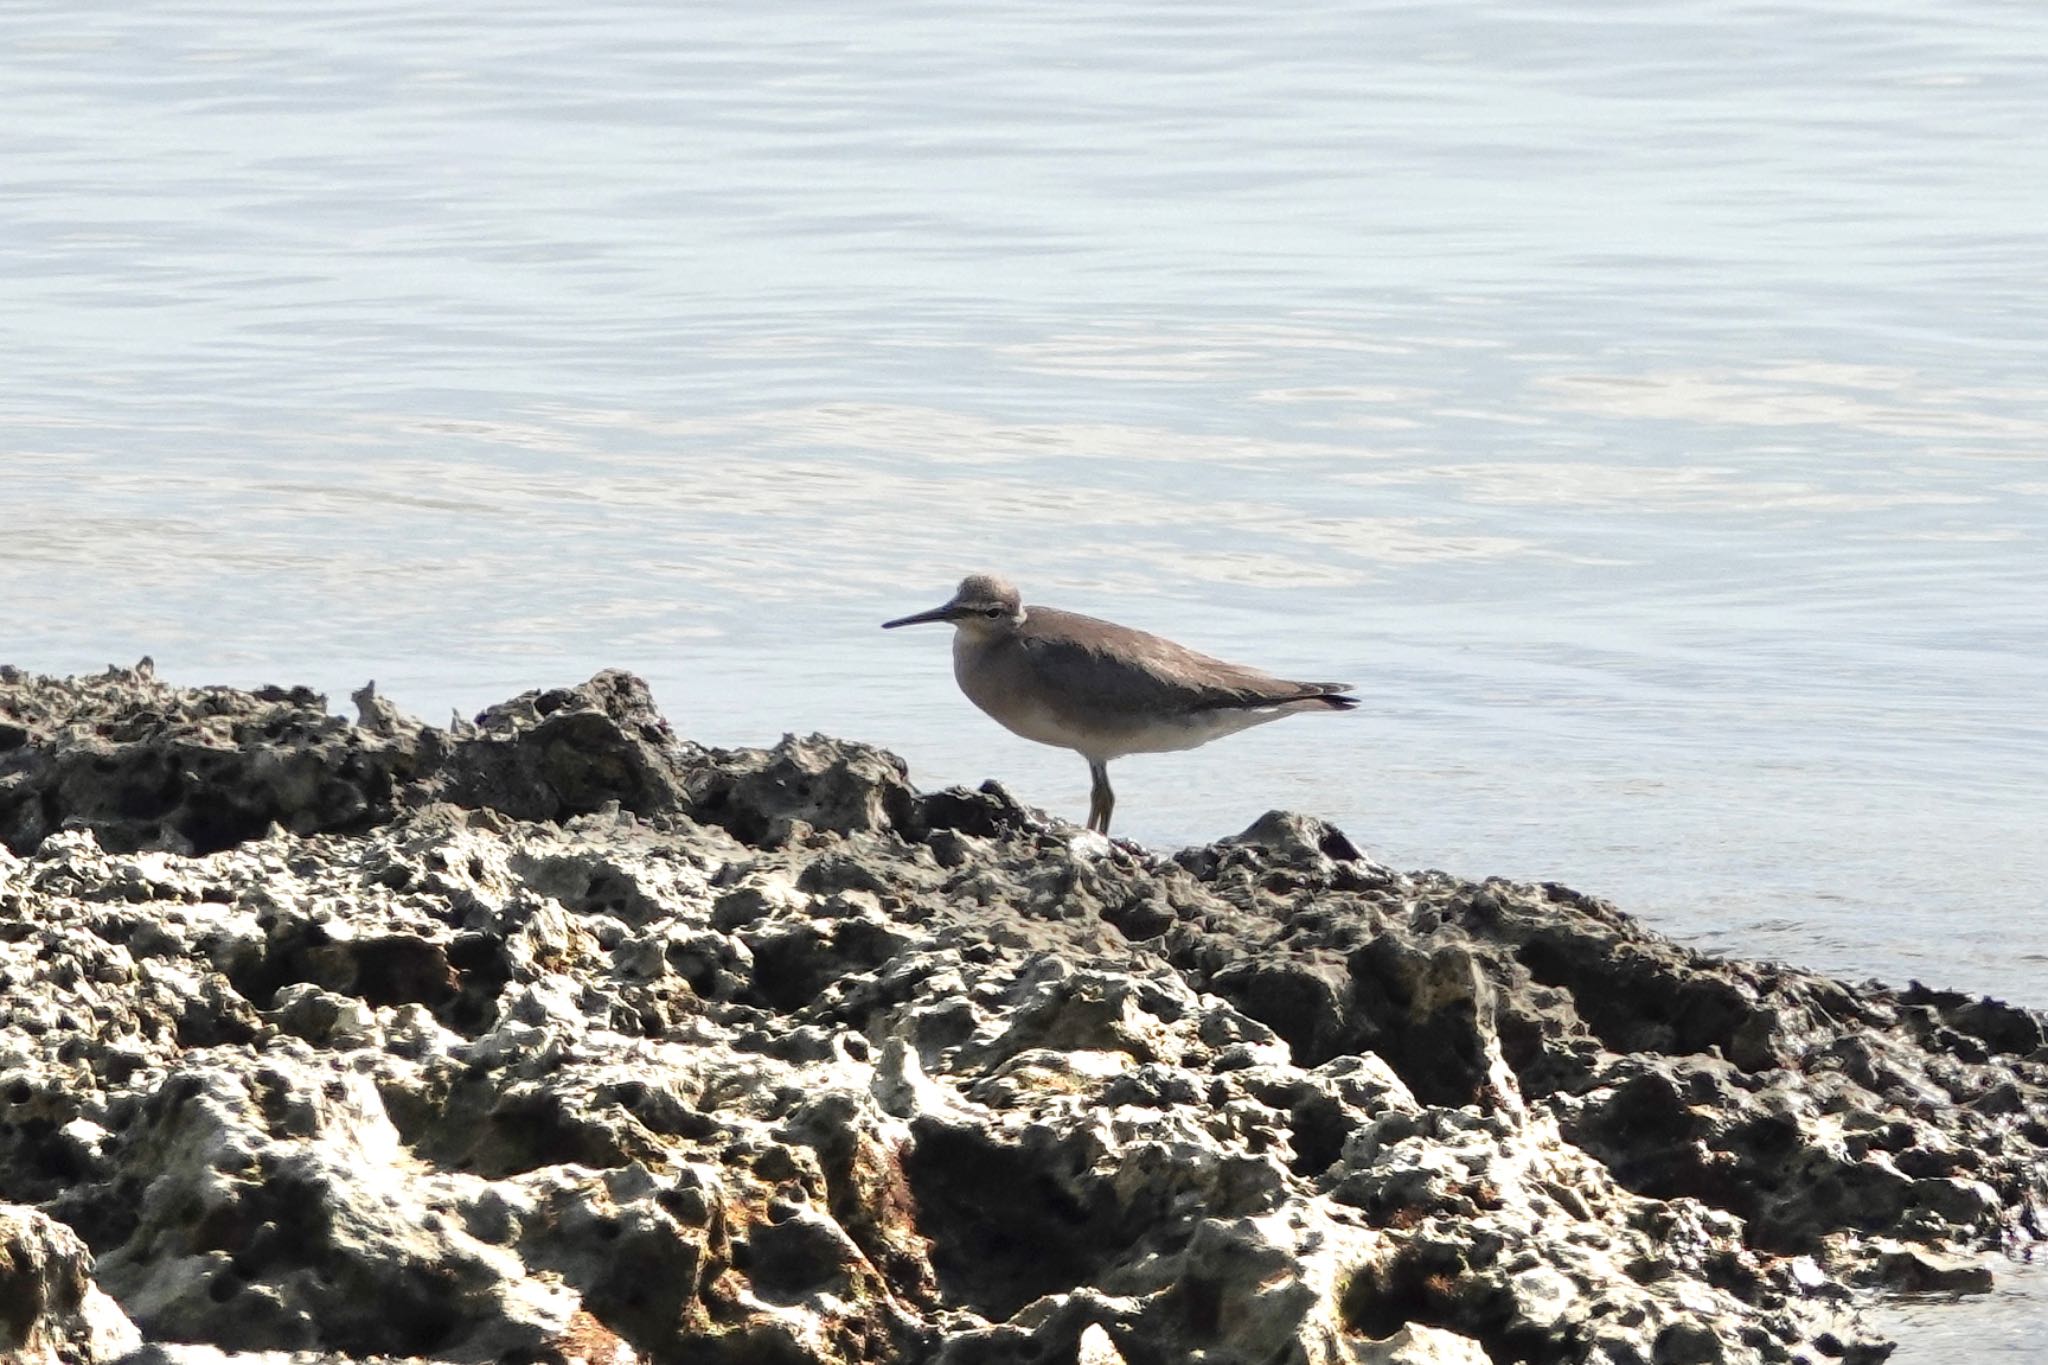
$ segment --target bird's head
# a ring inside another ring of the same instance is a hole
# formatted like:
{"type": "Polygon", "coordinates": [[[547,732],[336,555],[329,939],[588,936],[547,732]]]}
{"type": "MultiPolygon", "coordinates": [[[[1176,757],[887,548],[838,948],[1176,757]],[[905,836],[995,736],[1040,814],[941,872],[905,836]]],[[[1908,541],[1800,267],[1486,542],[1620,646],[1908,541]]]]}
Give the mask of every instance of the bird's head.
{"type": "Polygon", "coordinates": [[[993,635],[1013,630],[1025,620],[1025,610],[1017,589],[1006,581],[990,575],[974,574],[964,579],[950,600],[938,607],[883,623],[884,629],[924,623],[950,622],[962,631],[993,635]]]}

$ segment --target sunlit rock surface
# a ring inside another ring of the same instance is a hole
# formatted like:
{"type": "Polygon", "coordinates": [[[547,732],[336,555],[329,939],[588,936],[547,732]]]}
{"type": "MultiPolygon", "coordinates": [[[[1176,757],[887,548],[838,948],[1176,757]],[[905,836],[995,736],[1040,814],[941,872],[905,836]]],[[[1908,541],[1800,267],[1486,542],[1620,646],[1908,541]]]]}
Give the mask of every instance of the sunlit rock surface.
{"type": "Polygon", "coordinates": [[[1691,953],[1567,888],[1389,872],[1321,821],[1276,812],[1235,838],[1165,858],[1081,834],[989,788],[920,795],[890,754],[818,736],[762,751],[711,751],[677,739],[630,674],[518,698],[448,730],[420,726],[365,689],[351,723],[306,691],[171,688],[141,668],[66,680],[0,670],[0,1270],[0,1350],[33,1362],[431,1359],[516,1362],[1356,1363],[1878,1361],[1837,1311],[1851,1285],[1970,1291],[1990,1282],[1984,1252],[2031,1242],[2048,1183],[2048,1048],[2041,1014],[1919,988],[1896,992],[1691,953]]]}

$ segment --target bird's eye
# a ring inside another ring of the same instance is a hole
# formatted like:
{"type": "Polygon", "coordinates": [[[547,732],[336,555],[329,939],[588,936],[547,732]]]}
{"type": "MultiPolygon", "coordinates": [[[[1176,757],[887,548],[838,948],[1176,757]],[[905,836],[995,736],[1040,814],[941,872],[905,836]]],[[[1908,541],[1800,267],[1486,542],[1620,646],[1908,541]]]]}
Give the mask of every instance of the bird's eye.
{"type": "Polygon", "coordinates": [[[999,606],[989,606],[981,609],[981,614],[992,619],[1000,617],[1004,614],[1004,609],[999,606]]]}

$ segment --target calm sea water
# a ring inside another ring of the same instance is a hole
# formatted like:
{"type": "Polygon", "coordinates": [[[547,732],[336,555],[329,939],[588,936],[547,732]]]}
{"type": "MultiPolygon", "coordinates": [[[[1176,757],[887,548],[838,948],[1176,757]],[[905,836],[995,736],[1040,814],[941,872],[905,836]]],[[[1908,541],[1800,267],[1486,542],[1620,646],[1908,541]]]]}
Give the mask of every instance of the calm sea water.
{"type": "MultiPolygon", "coordinates": [[[[0,2],[0,658],[54,672],[150,655],[180,681],[309,681],[340,697],[365,678],[430,718],[617,664],[645,672],[683,732],[726,744],[821,728],[894,746],[928,787],[999,775],[1028,799],[1081,816],[1083,763],[1000,733],[953,692],[943,633],[880,635],[880,619],[937,602],[968,569],[1006,571],[1038,600],[1109,615],[1289,674],[1355,679],[1368,706],[1117,767],[1121,831],[1162,845],[1230,834],[1275,804],[1321,812],[1392,863],[1571,881],[1707,946],[1888,979],[1919,977],[2048,1006],[2048,101],[2048,9],[2027,2],[1689,3],[975,6],[418,4],[145,3],[73,10],[0,2]]],[[[2014,1335],[2038,1340],[2039,1299],[2021,1299],[2014,1335]]]]}

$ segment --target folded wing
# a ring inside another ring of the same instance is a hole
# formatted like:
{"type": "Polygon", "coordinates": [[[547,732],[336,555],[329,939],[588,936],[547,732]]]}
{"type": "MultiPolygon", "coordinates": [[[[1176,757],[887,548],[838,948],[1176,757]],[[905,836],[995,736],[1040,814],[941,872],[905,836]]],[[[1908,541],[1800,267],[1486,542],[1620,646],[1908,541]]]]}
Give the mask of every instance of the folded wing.
{"type": "Polygon", "coordinates": [[[1086,695],[1096,707],[1137,717],[1229,709],[1260,709],[1316,701],[1330,709],[1343,710],[1356,705],[1358,699],[1346,696],[1349,684],[1290,680],[1208,656],[1152,634],[1077,614],[1034,606],[1015,640],[1028,669],[1045,684],[1044,695],[1086,695]]]}

